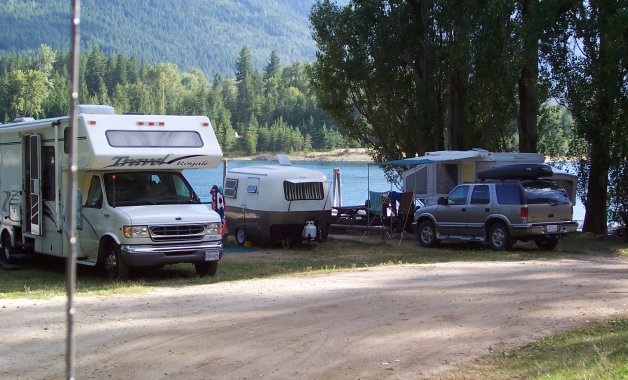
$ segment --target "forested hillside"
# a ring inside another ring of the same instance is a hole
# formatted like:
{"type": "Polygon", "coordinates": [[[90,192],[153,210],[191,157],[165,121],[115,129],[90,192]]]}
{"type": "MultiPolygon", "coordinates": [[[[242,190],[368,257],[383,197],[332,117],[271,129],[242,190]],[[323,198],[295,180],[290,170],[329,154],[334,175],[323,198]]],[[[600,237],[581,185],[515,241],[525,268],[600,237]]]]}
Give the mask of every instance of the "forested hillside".
{"type": "MultiPolygon", "coordinates": [[[[81,44],[84,51],[96,46],[107,55],[118,53],[152,64],[167,62],[176,63],[181,70],[200,68],[209,78],[216,74],[231,76],[235,73],[234,64],[239,50],[244,46],[249,46],[254,67],[261,69],[274,49],[283,62],[309,61],[314,59],[315,46],[309,28],[308,16],[313,0],[149,0],[136,1],[115,0],[81,0],[81,44]]],[[[54,50],[68,51],[70,43],[70,0],[0,0],[0,52],[22,52],[39,49],[40,44],[46,44],[54,50]]]]}
{"type": "MultiPolygon", "coordinates": [[[[81,56],[79,103],[85,104],[108,104],[114,106],[117,113],[136,112],[151,114],[208,115],[212,122],[223,151],[253,154],[266,151],[277,152],[307,151],[311,149],[323,150],[354,146],[353,142],[343,137],[335,124],[319,106],[309,82],[310,64],[297,62],[282,67],[278,54],[271,52],[262,71],[253,67],[250,51],[245,46],[231,65],[237,68],[235,77],[215,77],[210,81],[200,70],[180,71],[175,64],[166,63],[147,65],[120,54],[108,56],[95,47],[81,56]]],[[[31,116],[39,119],[67,115],[69,107],[69,54],[55,51],[44,45],[35,51],[25,54],[16,53],[0,56],[0,122],[11,122],[16,116],[31,116]]]]}

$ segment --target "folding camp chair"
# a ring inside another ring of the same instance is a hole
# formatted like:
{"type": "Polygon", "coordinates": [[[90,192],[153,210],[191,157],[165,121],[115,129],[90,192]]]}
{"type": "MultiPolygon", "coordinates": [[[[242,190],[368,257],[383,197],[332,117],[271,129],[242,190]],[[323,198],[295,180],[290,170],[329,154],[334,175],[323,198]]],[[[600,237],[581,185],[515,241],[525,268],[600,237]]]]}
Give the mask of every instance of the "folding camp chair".
{"type": "Polygon", "coordinates": [[[404,237],[405,237],[405,233],[411,228],[411,224],[413,220],[415,208],[414,197],[414,192],[405,192],[400,194],[399,201],[399,206],[397,215],[395,219],[395,231],[400,233],[400,244],[404,237]]]}
{"type": "Polygon", "coordinates": [[[382,234],[382,240],[384,235],[384,234],[390,238],[390,231],[382,231],[388,221],[388,226],[392,225],[388,216],[388,193],[382,192],[369,191],[369,198],[367,206],[367,226],[362,236],[363,237],[365,236],[371,226],[378,229],[382,234]],[[380,226],[383,229],[379,229],[380,226]]]}

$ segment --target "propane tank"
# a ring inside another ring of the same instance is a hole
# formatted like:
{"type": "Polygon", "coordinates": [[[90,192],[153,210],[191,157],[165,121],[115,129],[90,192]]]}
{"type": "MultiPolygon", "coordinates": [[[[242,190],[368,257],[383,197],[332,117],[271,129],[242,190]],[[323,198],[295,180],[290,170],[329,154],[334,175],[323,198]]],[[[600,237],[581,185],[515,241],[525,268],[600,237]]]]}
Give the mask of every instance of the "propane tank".
{"type": "Polygon", "coordinates": [[[317,233],[317,228],[314,221],[307,221],[304,227],[303,231],[302,236],[304,240],[312,240],[316,239],[317,233]]]}

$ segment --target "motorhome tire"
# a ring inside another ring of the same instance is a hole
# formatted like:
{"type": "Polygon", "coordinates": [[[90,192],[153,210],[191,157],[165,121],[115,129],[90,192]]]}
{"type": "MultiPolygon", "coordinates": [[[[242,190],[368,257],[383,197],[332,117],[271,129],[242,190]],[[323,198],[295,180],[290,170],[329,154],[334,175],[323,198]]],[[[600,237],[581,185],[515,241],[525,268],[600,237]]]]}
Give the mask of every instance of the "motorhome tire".
{"type": "Polygon", "coordinates": [[[559,237],[557,236],[547,236],[545,237],[536,239],[535,242],[538,248],[545,250],[553,250],[557,245],[559,241],[559,237]]]}
{"type": "Polygon", "coordinates": [[[490,227],[489,232],[489,242],[492,248],[497,251],[510,250],[514,246],[514,241],[510,234],[506,225],[501,222],[497,222],[490,227]]]}
{"type": "Polygon", "coordinates": [[[431,221],[427,220],[420,223],[418,231],[418,239],[420,244],[424,247],[429,248],[433,247],[437,245],[438,241],[436,237],[436,229],[434,223],[431,221]]]}
{"type": "Polygon", "coordinates": [[[105,248],[103,262],[103,266],[106,276],[111,279],[115,279],[124,280],[128,279],[129,275],[129,269],[128,265],[121,260],[120,253],[120,249],[118,245],[114,242],[110,242],[105,245],[105,248]]]}
{"type": "Polygon", "coordinates": [[[241,229],[237,229],[235,233],[235,238],[238,245],[243,246],[244,246],[245,243],[247,239],[246,235],[243,229],[239,228],[241,229]]]}
{"type": "Polygon", "coordinates": [[[2,238],[1,261],[2,261],[6,263],[10,263],[13,261],[13,257],[14,249],[12,246],[10,236],[6,231],[2,234],[2,238]]]}
{"type": "Polygon", "coordinates": [[[211,261],[207,262],[195,262],[194,264],[197,275],[202,277],[207,276],[213,276],[216,274],[218,267],[218,261],[211,261]]]}

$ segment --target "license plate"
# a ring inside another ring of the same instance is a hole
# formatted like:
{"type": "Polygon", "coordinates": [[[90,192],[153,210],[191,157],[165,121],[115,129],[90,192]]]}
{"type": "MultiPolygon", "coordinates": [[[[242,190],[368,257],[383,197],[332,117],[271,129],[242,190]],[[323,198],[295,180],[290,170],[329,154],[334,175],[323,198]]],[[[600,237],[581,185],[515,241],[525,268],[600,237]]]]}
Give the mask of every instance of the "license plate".
{"type": "Polygon", "coordinates": [[[219,251],[206,251],[205,254],[205,261],[215,261],[219,260],[219,251]]]}
{"type": "Polygon", "coordinates": [[[557,225],[547,225],[546,228],[546,232],[549,233],[555,233],[559,230],[558,229],[557,225]]]}

